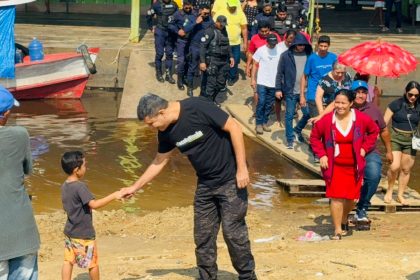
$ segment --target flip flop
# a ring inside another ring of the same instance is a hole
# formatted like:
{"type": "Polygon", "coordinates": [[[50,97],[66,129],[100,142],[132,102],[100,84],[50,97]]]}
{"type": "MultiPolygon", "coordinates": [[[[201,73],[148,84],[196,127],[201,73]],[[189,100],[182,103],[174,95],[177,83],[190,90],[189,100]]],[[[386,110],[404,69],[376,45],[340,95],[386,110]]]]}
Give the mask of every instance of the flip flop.
{"type": "Polygon", "coordinates": [[[405,199],[403,202],[397,197],[395,200],[397,201],[395,202],[397,202],[404,206],[409,206],[409,205],[406,201],[405,199]]]}
{"type": "Polygon", "coordinates": [[[346,236],[349,232],[349,224],[348,222],[345,224],[341,224],[342,233],[341,234],[342,236],[346,236]]]}
{"type": "Polygon", "coordinates": [[[330,240],[336,240],[337,241],[342,239],[342,234],[336,234],[332,236],[330,236],[330,240]]]}

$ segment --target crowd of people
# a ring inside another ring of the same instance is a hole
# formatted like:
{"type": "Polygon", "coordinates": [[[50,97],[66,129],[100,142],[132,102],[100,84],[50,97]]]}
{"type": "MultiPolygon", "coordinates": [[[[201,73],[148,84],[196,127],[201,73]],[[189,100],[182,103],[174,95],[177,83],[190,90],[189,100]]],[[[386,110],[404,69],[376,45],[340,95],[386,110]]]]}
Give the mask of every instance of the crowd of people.
{"type": "MultiPolygon", "coordinates": [[[[254,92],[256,133],[261,134],[271,132],[269,117],[273,109],[279,121],[281,101],[285,101],[285,144],[287,149],[294,149],[297,142],[307,142],[302,132],[308,125],[312,126],[308,144],[315,163],[319,163],[326,186],[326,196],[331,199],[330,208],[334,232],[330,239],[339,240],[349,232],[349,213],[356,207],[354,221],[369,224],[367,210],[381,178],[382,160],[376,144],[379,135],[385,147],[385,159],[389,162],[388,188],[383,202],[392,203],[394,184],[398,176],[397,203],[407,204],[404,194],[417,153],[411,142],[420,122],[420,84],[412,80],[406,85],[403,95],[389,104],[383,116],[378,107],[382,89],[368,84],[369,76],[359,72],[352,78],[334,53],[328,52],[332,40],[324,34],[317,39],[317,52],[313,51],[311,40],[303,31],[305,23],[305,3],[292,1],[259,3],[255,0],[216,0],[213,4],[210,0],[184,1],[181,11],[173,0],[155,1],[149,13],[149,24],[154,34],[156,51],[155,61],[157,81],[176,84],[181,91],[186,83],[188,96],[193,96],[193,84],[196,76],[201,75],[200,96],[179,101],[169,102],[154,94],[147,94],[141,98],[137,110],[138,118],[158,132],[158,152],[149,166],[133,185],[115,192],[101,199],[95,199],[82,179],[86,171],[86,159],[81,151],[66,152],[61,159],[62,168],[67,177],[61,188],[63,207],[67,214],[67,220],[64,230],[64,262],[62,268],[62,279],[71,279],[73,265],[89,269],[90,279],[100,279],[95,231],[92,222],[92,209],[100,208],[115,199],[130,197],[159,174],[167,164],[175,147],[187,156],[196,171],[198,180],[194,203],[194,237],[199,279],[217,279],[217,236],[221,225],[232,263],[240,279],[257,279],[245,218],[247,214],[249,177],[244,142],[240,125],[214,103],[216,97],[225,87],[234,85],[238,79],[238,67],[242,45],[246,53],[246,72],[254,92]],[[303,111],[300,120],[293,126],[297,108],[303,111]],[[177,65],[173,67],[173,55],[176,47],[177,65]],[[172,77],[172,68],[176,69],[177,81],[172,77]],[[165,54],[165,72],[161,60],[165,54]]],[[[37,253],[40,241],[29,197],[23,185],[24,174],[30,174],[32,163],[28,134],[25,128],[17,126],[6,126],[12,108],[19,105],[10,92],[0,85],[0,148],[1,160],[0,207],[6,215],[0,215],[0,225],[9,225],[0,231],[0,279],[38,280],[37,253]]]]}
{"type": "MultiPolygon", "coordinates": [[[[399,189],[396,201],[402,204],[406,204],[403,194],[408,182],[410,171],[414,163],[415,150],[411,147],[410,138],[417,130],[419,115],[417,104],[418,82],[409,82],[404,97],[390,104],[384,116],[378,108],[382,91],[377,85],[369,85],[369,75],[360,72],[351,77],[346,66],[337,61],[337,55],[329,51],[331,40],[327,35],[321,35],[316,43],[317,51],[313,51],[311,39],[304,31],[306,25],[305,2],[291,1],[282,2],[256,1],[221,0],[201,6],[184,0],[182,10],[174,12],[174,20],[168,19],[168,29],[179,36],[172,42],[183,47],[190,45],[189,50],[183,52],[177,48],[178,62],[176,69],[178,74],[178,88],[183,89],[183,70],[188,71],[187,85],[189,97],[193,95],[192,88],[194,76],[201,75],[200,95],[214,101],[217,95],[238,80],[238,68],[241,46],[246,55],[245,73],[250,79],[255,107],[255,130],[257,134],[270,133],[269,116],[274,111],[280,123],[281,102],[285,102],[285,144],[288,149],[294,149],[296,143],[308,142],[301,132],[306,126],[313,126],[309,147],[313,163],[318,164],[326,177],[327,195],[332,199],[331,210],[335,226],[335,237],[340,238],[348,227],[347,215],[353,208],[353,201],[358,200],[355,220],[368,223],[367,210],[380,181],[382,161],[376,146],[376,140],[379,134],[387,152],[385,157],[389,164],[388,178],[389,188],[384,200],[386,204],[392,202],[392,186],[399,175],[399,189]],[[325,123],[330,117],[336,129],[331,137],[326,137],[325,133],[331,136],[325,123]],[[339,184],[346,176],[351,187],[346,188],[339,184]],[[301,109],[301,117],[294,126],[297,109],[301,109]],[[400,105],[411,101],[416,101],[414,105],[400,105]],[[392,117],[391,134],[387,127],[392,117]],[[193,55],[195,47],[199,54],[198,58],[193,55]],[[333,177],[330,169],[334,166],[336,171],[333,177]],[[399,113],[395,113],[405,107],[410,108],[399,113]],[[352,140],[363,145],[351,145],[352,140]],[[191,43],[182,43],[189,38],[191,43]],[[188,56],[188,66],[184,65],[188,56]],[[201,71],[197,71],[197,62],[201,71]],[[208,16],[203,20],[202,14],[208,16]],[[205,21],[210,23],[203,27],[205,21]],[[366,122],[365,115],[369,116],[366,122]]],[[[159,52],[156,44],[157,78],[163,82],[159,52]]],[[[171,82],[171,67],[167,67],[166,80],[171,82]]],[[[157,22],[162,18],[155,13],[157,22]]],[[[165,60],[171,59],[171,53],[165,60]]]]}
{"type": "MultiPolygon", "coordinates": [[[[307,24],[307,2],[300,0],[274,1],[258,1],[254,0],[241,2],[237,0],[207,0],[183,1],[181,8],[174,0],[153,1],[151,8],[148,12],[148,24],[155,37],[155,61],[156,79],[162,83],[166,81],[172,84],[177,84],[178,90],[185,90],[186,84],[188,96],[193,96],[194,83],[195,77],[200,77],[200,95],[215,101],[217,94],[227,89],[226,86],[232,86],[239,80],[238,67],[241,56],[241,46],[246,55],[251,55],[256,51],[255,43],[259,46],[266,36],[260,33],[260,29],[268,29],[270,33],[277,33],[279,43],[288,30],[305,31],[307,24]],[[173,64],[175,52],[177,57],[175,68],[173,64]],[[173,78],[173,73],[177,73],[177,80],[173,78]],[[165,68],[162,61],[165,56],[165,68]]],[[[246,70],[249,77],[251,57],[246,70]]]]}

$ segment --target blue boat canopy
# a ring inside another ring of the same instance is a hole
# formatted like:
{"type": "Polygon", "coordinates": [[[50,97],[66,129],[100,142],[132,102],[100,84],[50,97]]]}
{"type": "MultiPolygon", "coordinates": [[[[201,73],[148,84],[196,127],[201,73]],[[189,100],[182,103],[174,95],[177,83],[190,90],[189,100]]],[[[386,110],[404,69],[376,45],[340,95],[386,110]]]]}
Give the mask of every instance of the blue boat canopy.
{"type": "Polygon", "coordinates": [[[15,50],[14,27],[16,11],[15,6],[2,6],[0,9],[0,46],[2,46],[0,49],[0,78],[9,78],[13,79],[15,76],[15,50]]]}

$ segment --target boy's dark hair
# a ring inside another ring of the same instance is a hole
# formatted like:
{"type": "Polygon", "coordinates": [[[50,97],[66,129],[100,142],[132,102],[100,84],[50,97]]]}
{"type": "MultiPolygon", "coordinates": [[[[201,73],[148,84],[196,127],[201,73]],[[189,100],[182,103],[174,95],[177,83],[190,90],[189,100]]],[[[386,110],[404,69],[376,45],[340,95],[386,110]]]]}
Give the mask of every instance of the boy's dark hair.
{"type": "Polygon", "coordinates": [[[271,29],[271,24],[266,20],[260,20],[262,21],[258,21],[258,29],[267,28],[271,29]]]}
{"type": "Polygon", "coordinates": [[[145,95],[140,99],[137,109],[137,113],[138,119],[142,121],[143,120],[147,117],[152,117],[158,114],[158,112],[162,109],[166,109],[168,106],[168,101],[154,94],[150,93],[149,93],[145,95]]]}
{"type": "Polygon", "coordinates": [[[76,168],[80,168],[82,166],[83,162],[84,156],[83,152],[79,151],[72,151],[64,153],[61,159],[61,165],[64,172],[69,175],[73,174],[73,172],[76,168]]]}
{"type": "Polygon", "coordinates": [[[292,29],[288,29],[285,34],[285,38],[287,38],[291,35],[292,35],[296,36],[297,34],[297,32],[296,31],[292,29]]]}
{"type": "Polygon", "coordinates": [[[287,12],[287,6],[283,5],[279,5],[277,8],[276,12],[278,13],[283,12],[287,12]]]}
{"type": "Polygon", "coordinates": [[[326,35],[321,35],[318,40],[318,44],[324,43],[328,43],[326,44],[330,45],[330,37],[326,35]]]}
{"type": "Polygon", "coordinates": [[[200,11],[202,9],[206,9],[211,10],[211,9],[210,5],[206,4],[203,4],[199,5],[199,7],[200,11]]]}

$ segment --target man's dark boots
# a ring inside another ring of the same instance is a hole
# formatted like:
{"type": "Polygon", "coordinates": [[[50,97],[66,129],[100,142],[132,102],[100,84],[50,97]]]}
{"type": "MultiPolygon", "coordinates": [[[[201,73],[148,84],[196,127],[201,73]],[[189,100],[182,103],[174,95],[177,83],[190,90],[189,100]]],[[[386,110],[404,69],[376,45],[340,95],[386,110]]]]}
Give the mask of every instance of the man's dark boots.
{"type": "Polygon", "coordinates": [[[157,81],[158,81],[162,83],[164,82],[164,77],[163,79],[162,71],[158,69],[156,69],[156,77],[157,81]]]}
{"type": "Polygon", "coordinates": [[[171,84],[175,84],[177,82],[173,79],[172,75],[169,70],[166,70],[166,74],[165,79],[167,81],[171,84]]]}
{"type": "Polygon", "coordinates": [[[177,79],[177,86],[179,90],[183,90],[185,89],[183,81],[182,75],[178,74],[177,79]]]}
{"type": "Polygon", "coordinates": [[[193,87],[192,83],[188,82],[187,85],[187,95],[190,97],[194,96],[193,95],[193,87]]]}

